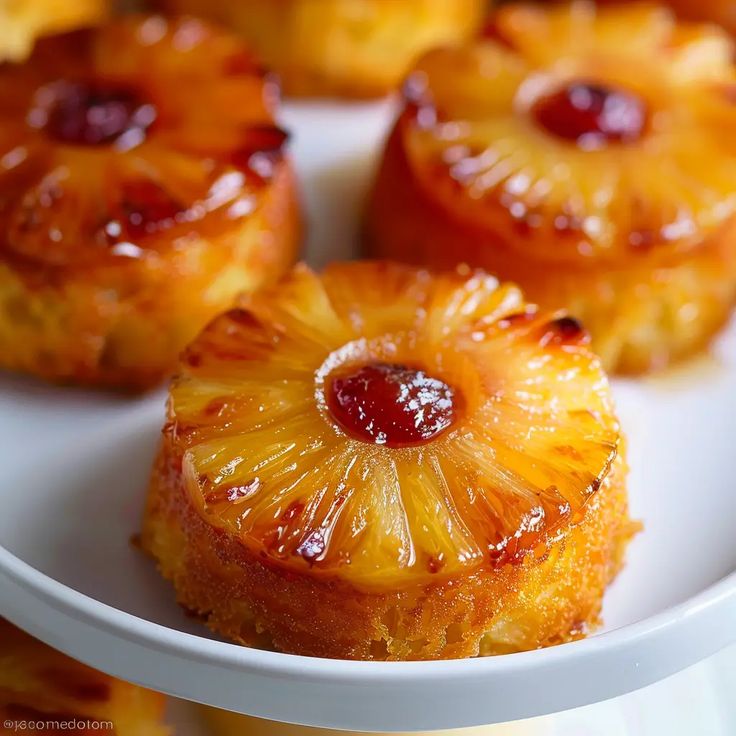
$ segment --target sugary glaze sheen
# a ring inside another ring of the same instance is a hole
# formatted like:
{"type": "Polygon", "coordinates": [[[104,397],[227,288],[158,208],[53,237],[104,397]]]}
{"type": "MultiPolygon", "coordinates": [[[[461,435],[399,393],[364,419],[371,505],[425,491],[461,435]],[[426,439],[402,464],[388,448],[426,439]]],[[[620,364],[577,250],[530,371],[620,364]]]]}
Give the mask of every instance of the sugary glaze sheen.
{"type": "Polygon", "coordinates": [[[114,736],[171,736],[171,731],[164,723],[165,696],[116,679],[88,667],[52,649],[0,618],[0,736],[13,736],[17,734],[61,736],[71,733],[87,736],[104,733],[114,736]],[[112,721],[112,730],[107,724],[112,721]]]}
{"type": "Polygon", "coordinates": [[[532,300],[550,307],[563,306],[583,320],[607,369],[638,372],[663,365],[703,346],[728,317],[736,295],[736,199],[732,184],[736,175],[736,150],[728,133],[736,123],[733,47],[728,37],[714,27],[678,24],[665,8],[635,3],[598,9],[588,2],[545,6],[508,4],[499,8],[485,37],[471,43],[428,52],[405,82],[404,109],[388,144],[368,210],[366,240],[369,254],[442,267],[465,261],[522,284],[532,300]]]}
{"type": "Polygon", "coordinates": [[[215,320],[188,348],[171,389],[162,447],[153,473],[142,542],[174,585],[180,601],[218,631],[240,642],[319,656],[386,659],[457,657],[522,650],[566,640],[596,623],[603,590],[621,563],[624,547],[634,528],[627,516],[622,443],[605,375],[587,347],[588,335],[577,321],[562,314],[541,312],[526,303],[517,288],[468,270],[439,276],[401,266],[364,262],[332,265],[320,278],[301,265],[286,279],[215,320]],[[348,415],[336,416],[330,395],[337,394],[348,415]]]}
{"type": "Polygon", "coordinates": [[[415,58],[429,48],[469,37],[479,28],[487,6],[483,0],[308,0],[159,0],[160,5],[171,12],[186,12],[218,20],[240,32],[268,64],[280,74],[286,94],[304,96],[335,95],[349,97],[381,96],[396,87],[415,58]]]}
{"type": "Polygon", "coordinates": [[[227,307],[238,294],[278,277],[295,259],[299,230],[293,175],[283,150],[287,135],[273,123],[278,92],[240,41],[198,20],[132,16],[94,30],[82,30],[40,40],[27,63],[0,67],[0,91],[6,108],[0,124],[0,365],[62,381],[139,388],[158,382],[173,366],[180,348],[216,313],[227,307]]]}

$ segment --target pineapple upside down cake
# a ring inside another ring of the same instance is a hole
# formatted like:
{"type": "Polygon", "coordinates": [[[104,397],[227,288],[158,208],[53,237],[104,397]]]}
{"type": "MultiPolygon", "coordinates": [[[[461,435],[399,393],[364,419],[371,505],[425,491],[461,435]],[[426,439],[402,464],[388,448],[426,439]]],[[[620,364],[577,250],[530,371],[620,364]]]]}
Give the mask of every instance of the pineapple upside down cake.
{"type": "Polygon", "coordinates": [[[0,65],[0,265],[0,366],[57,381],[138,389],[155,384],[173,368],[180,350],[211,317],[230,306],[236,295],[279,277],[295,260],[300,228],[292,169],[283,149],[286,137],[273,120],[279,92],[239,40],[196,19],[131,16],[100,27],[40,39],[26,63],[0,65]]]}
{"type": "Polygon", "coordinates": [[[405,83],[403,110],[388,142],[368,208],[365,245],[371,255],[442,267],[464,261],[522,285],[531,300],[551,308],[564,306],[591,330],[593,345],[607,369],[631,374],[659,367],[705,346],[727,319],[736,298],[736,142],[736,77],[731,39],[718,28],[676,22],[669,9],[636,3],[600,8],[586,1],[560,5],[505,5],[498,9],[485,36],[471,43],[433,50],[421,59],[405,83]]]}
{"type": "Polygon", "coordinates": [[[280,74],[286,94],[302,96],[336,95],[350,97],[367,97],[383,95],[398,85],[408,68],[421,53],[435,46],[469,37],[480,27],[487,4],[485,0],[319,0],[238,0],[157,0],[168,11],[192,13],[216,19],[232,27],[244,36],[266,62],[280,74]]]}
{"type": "Polygon", "coordinates": [[[587,334],[577,321],[561,312],[546,312],[526,303],[519,288],[466,268],[440,275],[384,262],[332,264],[321,277],[301,265],[282,281],[215,319],[186,350],[171,388],[162,443],[153,472],[141,541],[176,590],[180,603],[220,633],[240,643],[317,656],[377,660],[452,658],[527,650],[577,638],[597,622],[604,590],[621,565],[625,547],[636,527],[628,518],[623,441],[601,362],[589,351],[587,334]]]}
{"type": "Polygon", "coordinates": [[[120,736],[170,736],[171,731],[163,722],[165,699],[163,695],[111,677],[78,662],[44,644],[0,618],[0,736],[13,736],[18,733],[57,736],[72,733],[82,736],[104,733],[120,736]],[[112,721],[113,730],[106,725],[112,721]]]}

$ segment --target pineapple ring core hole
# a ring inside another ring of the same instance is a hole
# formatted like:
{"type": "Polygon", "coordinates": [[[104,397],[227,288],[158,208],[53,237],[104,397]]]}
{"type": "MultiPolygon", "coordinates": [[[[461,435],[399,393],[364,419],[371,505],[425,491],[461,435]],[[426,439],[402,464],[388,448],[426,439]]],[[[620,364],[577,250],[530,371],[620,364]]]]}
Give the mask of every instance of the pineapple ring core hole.
{"type": "Polygon", "coordinates": [[[615,85],[595,81],[571,80],[541,94],[530,107],[530,113],[537,124],[556,137],[575,142],[581,148],[587,150],[597,150],[611,143],[632,143],[641,139],[645,134],[650,117],[647,102],[637,93],[615,85]]]}
{"type": "Polygon", "coordinates": [[[455,384],[440,377],[443,372],[421,364],[416,358],[404,360],[399,352],[370,349],[366,341],[358,340],[331,354],[316,374],[316,396],[323,414],[328,421],[352,438],[371,444],[391,448],[410,447],[432,442],[456,425],[465,409],[465,398],[455,384]]]}
{"type": "Polygon", "coordinates": [[[112,144],[121,149],[129,149],[141,143],[157,115],[155,107],[141,98],[137,91],[117,85],[99,82],[59,80],[39,89],[35,96],[34,106],[26,117],[30,126],[43,131],[50,137],[62,143],[84,146],[108,145],[112,144]]]}

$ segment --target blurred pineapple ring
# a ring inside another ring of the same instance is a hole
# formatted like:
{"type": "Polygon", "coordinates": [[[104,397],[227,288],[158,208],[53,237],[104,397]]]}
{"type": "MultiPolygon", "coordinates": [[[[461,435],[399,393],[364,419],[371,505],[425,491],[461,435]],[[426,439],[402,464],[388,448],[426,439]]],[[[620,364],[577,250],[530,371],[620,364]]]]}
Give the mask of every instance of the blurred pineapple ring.
{"type": "Polygon", "coordinates": [[[396,86],[414,59],[428,48],[470,36],[479,26],[485,10],[485,0],[319,0],[240,0],[159,0],[164,7],[173,12],[188,12],[219,20],[241,32],[267,64],[279,73],[286,93],[299,96],[335,95],[350,97],[381,96],[396,86]]]}
{"type": "Polygon", "coordinates": [[[107,731],[118,736],[171,736],[171,731],[164,723],[165,696],[108,676],[68,657],[32,637],[1,618],[0,620],[0,736],[11,736],[20,732],[31,735],[64,733],[66,727],[70,733],[89,734],[107,731]],[[110,720],[115,730],[101,727],[110,720]],[[57,728],[53,722],[66,722],[57,728]]]}
{"type": "Polygon", "coordinates": [[[240,41],[197,20],[134,16],[102,27],[41,39],[27,63],[0,67],[0,91],[7,107],[0,122],[0,367],[31,373],[55,381],[136,389],[156,384],[173,368],[180,350],[213,315],[228,307],[237,295],[278,277],[294,260],[300,233],[292,170],[282,150],[286,136],[272,121],[278,91],[264,78],[240,41]]]}
{"type": "Polygon", "coordinates": [[[454,215],[436,206],[415,183],[401,146],[398,131],[393,132],[371,202],[367,227],[368,249],[372,255],[397,258],[408,262],[432,264],[436,268],[453,267],[458,259],[485,266],[505,279],[524,285],[531,300],[546,305],[564,305],[585,324],[593,336],[593,346],[607,369],[623,374],[637,374],[661,367],[705,347],[729,317],[736,293],[736,229],[731,223],[697,250],[683,255],[653,253],[639,258],[639,263],[598,267],[585,263],[559,266],[519,256],[500,247],[497,233],[460,223],[454,215]]]}
{"type": "Polygon", "coordinates": [[[41,35],[65,30],[84,25],[89,25],[100,22],[109,14],[108,0],[4,0],[0,5],[0,61],[9,59],[20,60],[29,53],[36,38],[41,35]]]}
{"type": "Polygon", "coordinates": [[[576,638],[597,624],[603,591],[621,566],[625,547],[635,528],[628,516],[622,441],[605,377],[578,323],[558,313],[546,314],[525,303],[519,290],[480,273],[432,274],[402,266],[364,262],[330,266],[321,278],[300,266],[284,282],[249,299],[244,310],[234,310],[215,320],[187,350],[171,390],[163,442],[152,477],[142,539],[164,576],[173,581],[179,601],[215,630],[237,642],[315,656],[364,659],[432,659],[494,654],[532,649],[576,638]],[[345,359],[353,366],[385,361],[417,367],[457,389],[461,410],[444,433],[413,446],[392,447],[354,438],[324,407],[325,365],[333,376],[345,359]]]}
{"type": "Polygon", "coordinates": [[[637,3],[603,9],[581,2],[560,7],[504,6],[496,13],[491,36],[474,44],[430,52],[420,62],[406,84],[406,106],[389,141],[368,209],[366,239],[369,254],[440,267],[464,261],[522,284],[531,299],[549,307],[564,306],[585,322],[608,370],[640,373],[701,349],[727,319],[736,297],[736,147],[727,131],[736,126],[735,81],[731,41],[714,27],[677,24],[668,10],[637,3]],[[587,146],[544,129],[534,104],[567,85],[581,83],[628,92],[644,102],[648,117],[640,138],[587,146]]]}

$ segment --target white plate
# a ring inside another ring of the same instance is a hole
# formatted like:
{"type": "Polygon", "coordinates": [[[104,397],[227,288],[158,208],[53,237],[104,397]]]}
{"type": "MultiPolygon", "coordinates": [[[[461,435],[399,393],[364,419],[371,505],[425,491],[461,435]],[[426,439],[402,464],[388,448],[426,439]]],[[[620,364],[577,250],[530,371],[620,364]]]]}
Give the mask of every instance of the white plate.
{"type": "MultiPolygon", "coordinates": [[[[0,613],[62,650],[107,672],[175,695],[276,720],[359,730],[410,730],[461,727],[527,717],[605,699],[648,684],[706,656],[736,640],[736,499],[733,466],[736,425],[736,328],[717,344],[714,354],[661,378],[615,385],[621,416],[630,439],[632,509],[647,527],[632,545],[628,565],[609,593],[604,610],[606,629],[589,639],[542,651],[487,659],[423,663],[371,663],[318,660],[249,649],[216,640],[177,609],[170,589],[128,541],[138,526],[148,471],[163,413],[163,393],[136,400],[42,386],[30,380],[0,377],[0,459],[4,473],[0,491],[0,613]]],[[[351,253],[361,200],[378,146],[391,117],[390,103],[341,107],[319,105],[292,107],[286,111],[312,225],[309,255],[314,264],[351,253]]]]}

